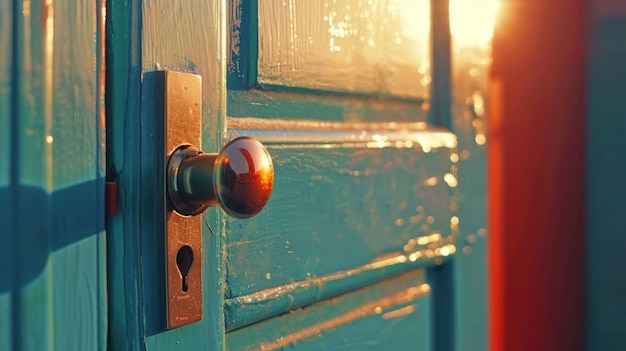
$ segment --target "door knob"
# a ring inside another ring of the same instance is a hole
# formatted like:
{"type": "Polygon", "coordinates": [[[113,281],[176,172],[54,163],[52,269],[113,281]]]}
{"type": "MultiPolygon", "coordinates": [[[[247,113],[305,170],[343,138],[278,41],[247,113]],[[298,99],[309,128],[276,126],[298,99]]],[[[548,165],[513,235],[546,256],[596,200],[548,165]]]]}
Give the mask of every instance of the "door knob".
{"type": "Polygon", "coordinates": [[[249,137],[239,137],[226,144],[219,154],[204,153],[192,145],[185,145],[176,149],[169,158],[167,173],[167,192],[169,204],[173,210],[184,216],[193,216],[202,212],[210,206],[219,205],[230,215],[239,218],[249,218],[259,213],[268,202],[273,185],[274,174],[271,156],[264,146],[256,140],[249,137]]]}

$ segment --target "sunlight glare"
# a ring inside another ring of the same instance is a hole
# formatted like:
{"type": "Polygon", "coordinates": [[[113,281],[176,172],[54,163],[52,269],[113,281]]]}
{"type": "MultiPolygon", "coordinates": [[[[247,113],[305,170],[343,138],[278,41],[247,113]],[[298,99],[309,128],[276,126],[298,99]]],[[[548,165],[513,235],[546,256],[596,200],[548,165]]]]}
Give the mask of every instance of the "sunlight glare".
{"type": "Polygon", "coordinates": [[[450,0],[450,24],[452,36],[457,45],[464,46],[480,46],[487,45],[492,39],[494,27],[497,21],[499,9],[499,0],[450,0]]]}

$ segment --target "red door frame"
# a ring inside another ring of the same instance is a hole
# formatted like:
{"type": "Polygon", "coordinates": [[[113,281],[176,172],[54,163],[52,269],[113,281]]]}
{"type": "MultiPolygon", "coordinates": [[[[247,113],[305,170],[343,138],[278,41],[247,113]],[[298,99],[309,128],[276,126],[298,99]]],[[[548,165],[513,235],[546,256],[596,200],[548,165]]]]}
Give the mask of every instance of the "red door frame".
{"type": "Polygon", "coordinates": [[[490,131],[488,158],[489,223],[490,231],[489,264],[490,350],[495,351],[536,350],[582,350],[584,339],[584,136],[585,112],[586,4],[584,0],[502,0],[502,17],[494,35],[489,127],[490,131]]]}

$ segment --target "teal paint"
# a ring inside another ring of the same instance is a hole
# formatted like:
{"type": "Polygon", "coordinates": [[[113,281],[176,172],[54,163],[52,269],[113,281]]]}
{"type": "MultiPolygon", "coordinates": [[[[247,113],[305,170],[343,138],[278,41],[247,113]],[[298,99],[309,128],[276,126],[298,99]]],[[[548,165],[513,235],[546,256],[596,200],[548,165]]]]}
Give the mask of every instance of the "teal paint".
{"type": "MultiPolygon", "coordinates": [[[[450,149],[443,148],[426,153],[418,148],[350,148],[339,145],[335,148],[316,148],[298,145],[285,149],[278,145],[266,144],[273,159],[275,174],[273,193],[265,209],[257,216],[246,221],[227,219],[228,284],[227,297],[236,297],[295,281],[303,281],[310,277],[320,277],[367,264],[378,258],[406,254],[405,248],[413,238],[439,232],[444,238],[451,235],[450,219],[454,214],[450,209],[450,197],[456,192],[443,181],[451,166],[450,149]],[[429,179],[436,179],[436,185],[426,185],[429,179]]],[[[416,263],[423,261],[421,256],[416,263]]]]}
{"type": "Polygon", "coordinates": [[[15,261],[14,254],[15,240],[12,234],[16,231],[13,221],[13,212],[10,205],[13,203],[12,198],[11,189],[8,184],[0,188],[0,197],[5,200],[5,204],[0,205],[0,210],[3,214],[0,218],[3,222],[4,229],[9,235],[4,235],[3,240],[5,247],[9,248],[0,260],[1,267],[0,273],[0,348],[10,350],[13,346],[13,331],[14,333],[13,320],[15,319],[13,307],[14,303],[14,286],[14,279],[15,261]]]}
{"type": "Polygon", "coordinates": [[[137,1],[119,1],[111,0],[107,5],[106,45],[107,49],[106,69],[107,147],[106,180],[118,183],[118,216],[107,219],[107,293],[109,308],[108,320],[109,330],[108,347],[113,350],[122,350],[126,349],[139,350],[145,347],[143,333],[143,301],[141,291],[141,276],[139,270],[139,224],[135,217],[124,215],[140,206],[139,197],[132,195],[139,193],[139,169],[138,154],[129,150],[138,150],[140,146],[140,116],[141,66],[140,20],[141,4],[137,1]]]}
{"type": "Polygon", "coordinates": [[[139,152],[142,156],[138,163],[144,173],[152,174],[153,177],[141,179],[138,194],[139,207],[125,212],[124,215],[140,221],[142,235],[138,244],[139,254],[138,258],[142,263],[139,273],[142,277],[143,311],[143,325],[145,336],[155,335],[164,329],[164,323],[166,319],[164,302],[166,301],[164,280],[165,254],[164,219],[161,214],[165,212],[165,200],[163,191],[158,191],[160,184],[164,184],[166,174],[158,168],[165,169],[165,164],[159,160],[165,160],[164,135],[161,131],[164,129],[164,121],[160,118],[149,118],[160,114],[155,110],[156,102],[152,104],[157,94],[155,77],[152,72],[146,72],[143,77],[141,94],[148,103],[141,106],[141,114],[140,135],[152,135],[151,138],[142,139],[139,148],[139,152]]]}
{"type": "MultiPolygon", "coordinates": [[[[159,253],[162,243],[158,201],[159,152],[160,121],[151,119],[153,94],[147,73],[161,67],[196,72],[206,77],[203,108],[204,150],[218,151],[224,131],[226,103],[220,93],[224,83],[225,65],[214,64],[227,53],[218,36],[198,33],[217,33],[225,27],[216,4],[184,4],[111,1],[108,10],[108,147],[107,178],[120,184],[120,216],[107,220],[108,281],[110,349],[221,348],[224,344],[225,234],[230,244],[241,235],[260,235],[279,230],[294,236],[288,246],[308,252],[310,258],[322,257],[326,248],[333,252],[324,261],[310,264],[316,274],[329,274],[368,262],[377,255],[400,249],[410,236],[400,230],[385,232],[389,225],[375,227],[362,238],[357,230],[367,204],[349,200],[368,194],[369,189],[392,188],[390,177],[405,185],[415,181],[415,168],[364,180],[354,173],[309,179],[316,172],[332,173],[337,167],[326,162],[348,165],[363,156],[351,149],[328,154],[291,151],[274,151],[284,173],[275,203],[267,216],[255,222],[225,221],[219,210],[211,209],[206,216],[216,235],[204,230],[205,320],[189,326],[165,332],[162,325],[162,272],[159,253]],[[290,198],[290,189],[305,184],[323,190],[336,184],[348,184],[348,189],[321,196],[319,192],[311,193],[306,206],[321,217],[311,221],[302,213],[303,199],[290,198]],[[290,228],[289,217],[319,231],[321,254],[314,253],[314,247],[299,241],[302,230],[290,228]],[[329,244],[340,235],[352,250],[349,254],[329,244]],[[404,237],[404,241],[390,242],[385,236],[404,237]],[[196,19],[196,13],[206,13],[208,18],[196,19]],[[351,243],[345,235],[364,240],[351,243]]],[[[102,137],[105,125],[97,118],[102,101],[99,91],[99,37],[94,42],[93,29],[99,27],[93,9],[102,6],[99,2],[54,3],[54,42],[48,43],[39,20],[53,14],[36,3],[25,18],[21,7],[2,1],[0,47],[12,56],[0,62],[0,110],[0,137],[9,146],[0,144],[0,193],[12,202],[3,204],[2,219],[9,234],[4,242],[14,255],[1,255],[9,271],[0,282],[0,348],[104,349],[107,330],[106,291],[104,262],[102,137]]],[[[261,91],[251,100],[228,100],[240,116],[311,118],[342,120],[357,117],[363,120],[425,120],[421,103],[302,91],[290,92],[273,88],[273,92],[261,91]],[[265,108],[233,106],[269,102],[275,103],[265,108]]],[[[394,319],[381,330],[379,317],[347,324],[320,340],[308,338],[297,345],[303,349],[360,344],[357,331],[374,330],[370,343],[430,347],[431,328],[442,328],[428,318],[435,311],[427,299],[405,324],[394,319]],[[424,334],[415,341],[401,336],[417,332],[424,334]]],[[[484,321],[469,325],[484,309],[482,255],[484,243],[473,246],[478,254],[465,259],[458,251],[454,258],[455,287],[452,291],[455,344],[460,345],[484,345],[484,321]],[[478,335],[471,344],[462,343],[468,335],[478,335]]],[[[229,294],[253,294],[266,280],[287,282],[293,277],[306,278],[306,271],[282,267],[268,279],[260,269],[253,288],[247,291],[237,276],[248,270],[254,256],[229,248],[229,263],[242,267],[229,270],[229,294]]],[[[458,171],[472,176],[460,176],[459,194],[466,198],[481,197],[482,168],[480,157],[468,159],[458,171]]],[[[306,299],[307,303],[371,283],[422,263],[373,274],[354,284],[353,280],[328,284],[327,291],[306,299]]],[[[374,214],[394,221],[405,213],[393,211],[395,202],[410,201],[399,189],[388,198],[384,192],[367,195],[383,203],[374,214]]],[[[484,210],[473,201],[460,209],[463,233],[480,229],[484,210]]],[[[369,156],[411,165],[411,152],[388,149],[369,156]]],[[[442,150],[428,155],[422,170],[451,167],[442,150]]],[[[470,144],[474,134],[460,113],[455,130],[462,145],[470,144]]],[[[239,343],[261,341],[236,335],[254,335],[254,329],[244,328],[229,336],[233,348],[239,343]]],[[[269,335],[278,340],[282,329],[273,324],[283,319],[270,319],[262,324],[273,331],[269,335]]],[[[363,288],[358,301],[374,300],[373,289],[363,288]]],[[[440,189],[432,194],[431,202],[454,195],[440,189]]],[[[324,319],[337,312],[322,308],[312,318],[324,319]]],[[[250,246],[252,253],[261,256],[265,245],[250,246]]],[[[278,262],[280,254],[271,253],[264,258],[278,262]]],[[[379,285],[389,289],[394,281],[384,280],[379,285]]],[[[470,155],[480,154],[480,147],[470,149],[470,155]]],[[[299,314],[307,321],[307,311],[299,314]]],[[[282,306],[291,309],[301,304],[282,306]]]]}
{"type": "Polygon", "coordinates": [[[307,279],[273,287],[247,295],[226,299],[225,304],[226,330],[231,331],[262,320],[282,314],[287,311],[305,307],[319,301],[341,295],[362,287],[391,278],[408,271],[427,265],[434,265],[435,258],[411,262],[408,254],[396,256],[357,268],[335,272],[329,275],[307,279]]]}
{"type": "Polygon", "coordinates": [[[254,89],[243,91],[228,91],[228,117],[237,117],[279,118],[327,120],[342,120],[379,121],[386,120],[393,116],[394,121],[427,121],[428,110],[425,108],[424,101],[394,98],[384,98],[344,93],[332,93],[291,88],[282,90],[278,89],[268,90],[254,89]]]}
{"type": "Polygon", "coordinates": [[[7,145],[0,145],[0,191],[6,200],[2,206],[2,221],[9,224],[3,228],[10,255],[3,255],[10,273],[3,273],[0,285],[0,349],[62,349],[66,350],[105,349],[106,331],[105,271],[104,267],[103,168],[100,162],[103,149],[100,137],[105,129],[99,118],[102,99],[99,88],[100,54],[101,36],[93,35],[98,19],[95,10],[102,3],[93,1],[53,4],[49,7],[42,3],[31,4],[27,12],[18,0],[9,5],[5,0],[2,5],[2,26],[0,48],[12,57],[1,57],[0,76],[1,121],[7,145]]]}
{"type": "MultiPolygon", "coordinates": [[[[254,290],[272,295],[271,286],[290,289],[292,280],[306,285],[308,272],[313,279],[372,257],[401,248],[403,243],[393,241],[394,235],[380,233],[385,224],[367,223],[371,218],[361,216],[367,206],[357,205],[363,193],[381,191],[380,203],[396,196],[385,186],[385,179],[398,179],[398,190],[411,185],[395,175],[379,175],[361,188],[345,184],[357,184],[357,180],[344,179],[334,173],[337,167],[328,164],[347,165],[352,158],[347,151],[333,150],[317,155],[315,150],[272,150],[277,172],[274,194],[264,212],[248,222],[227,221],[228,257],[227,325],[235,327],[276,314],[317,298],[325,298],[342,292],[331,288],[301,287],[257,305],[239,303],[255,295],[254,290]],[[379,251],[373,252],[358,244],[371,225],[371,232],[379,235],[377,242],[373,233],[369,239],[379,251]],[[335,217],[310,219],[336,205],[339,210],[335,217]],[[293,210],[289,216],[273,214],[272,210],[304,208],[303,212],[293,210]],[[364,222],[361,229],[352,225],[352,216],[364,222]],[[293,253],[281,255],[288,245],[293,253]],[[302,207],[309,204],[320,205],[315,208],[302,207]],[[312,182],[314,190],[307,188],[312,182]]],[[[423,110],[421,101],[400,101],[382,96],[366,97],[355,95],[270,86],[255,90],[228,92],[229,116],[266,118],[315,119],[330,121],[352,120],[383,121],[428,121],[453,129],[459,140],[458,152],[465,152],[468,156],[453,165],[441,159],[448,169],[458,169],[459,185],[453,194],[447,193],[442,197],[458,199],[461,231],[456,241],[457,252],[443,267],[433,268],[430,274],[437,293],[436,303],[431,310],[432,336],[435,349],[486,349],[487,341],[485,255],[485,166],[484,145],[476,145],[476,137],[484,132],[470,123],[477,119],[477,126],[484,126],[485,117],[465,101],[478,90],[485,97],[487,76],[484,69],[474,81],[462,75],[451,78],[452,65],[447,3],[433,2],[433,92],[429,110],[423,110]],[[371,106],[381,101],[381,110],[371,106]]],[[[228,343],[240,346],[242,335],[252,326],[228,334],[228,343]]],[[[432,168],[437,162],[418,162],[423,171],[415,171],[425,178],[424,171],[432,168]]],[[[398,214],[390,214],[382,211],[381,218],[396,218],[398,214]]],[[[368,155],[374,159],[389,159],[389,155],[378,157],[368,155]]]]}
{"type": "Polygon", "coordinates": [[[489,101],[488,88],[490,65],[473,64],[474,59],[489,58],[491,53],[487,47],[473,47],[460,52],[453,59],[455,75],[451,76],[451,97],[450,116],[451,130],[457,137],[459,155],[463,155],[456,164],[458,177],[457,197],[458,197],[459,236],[456,242],[457,253],[447,272],[452,275],[450,296],[452,308],[450,315],[453,332],[449,334],[452,341],[449,349],[458,350],[488,350],[488,334],[487,248],[488,242],[486,190],[487,178],[486,149],[489,143],[488,137],[485,133],[487,116],[484,110],[489,101]],[[486,145],[476,143],[482,135],[486,140],[486,145]]]}
{"type": "Polygon", "coordinates": [[[454,350],[455,338],[455,316],[454,311],[456,304],[454,300],[456,287],[454,283],[453,270],[456,262],[452,261],[437,267],[432,267],[428,269],[427,276],[427,281],[435,292],[437,293],[433,295],[431,305],[431,313],[429,322],[431,323],[431,337],[433,344],[432,350],[445,351],[454,350]]]}
{"type": "Polygon", "coordinates": [[[199,349],[204,348],[216,350],[223,348],[224,327],[223,310],[222,215],[217,209],[210,209],[204,215],[217,235],[212,236],[207,228],[203,228],[203,257],[197,261],[203,265],[204,317],[202,321],[171,330],[165,330],[164,266],[163,195],[162,178],[164,155],[162,148],[163,121],[155,118],[155,92],[151,72],[161,69],[187,72],[191,70],[203,77],[203,145],[198,145],[205,151],[218,152],[223,132],[224,102],[218,92],[223,91],[226,52],[219,34],[225,26],[225,18],[220,17],[221,10],[226,10],[220,3],[212,2],[130,1],[111,1],[108,14],[109,54],[107,63],[108,83],[108,178],[119,183],[119,214],[107,222],[108,241],[110,314],[111,332],[108,345],[113,349],[199,349]]]}
{"type": "MultiPolygon", "coordinates": [[[[380,316],[342,324],[336,333],[325,333],[322,339],[311,338],[297,342],[298,349],[340,348],[346,344],[435,347],[439,335],[451,336],[450,348],[462,349],[466,340],[475,349],[485,348],[485,321],[471,321],[485,316],[483,241],[473,242],[476,255],[461,256],[459,243],[455,254],[440,262],[436,258],[373,270],[350,279],[325,282],[321,289],[306,287],[307,273],[314,279],[329,277],[343,269],[358,267],[390,253],[402,252],[411,238],[436,229],[449,234],[452,212],[457,211],[463,229],[456,240],[465,244],[469,233],[484,228],[484,207],[474,210],[475,203],[484,204],[484,164],[480,164],[482,149],[472,144],[476,133],[466,115],[467,89],[453,98],[461,108],[452,122],[438,122],[448,127],[452,126],[462,144],[456,149],[425,153],[417,150],[352,148],[322,149],[270,147],[277,171],[277,182],[269,206],[255,219],[246,221],[225,219],[218,209],[210,209],[205,216],[216,235],[203,231],[204,321],[165,331],[162,264],[163,234],[160,220],[162,199],[159,188],[161,121],[154,118],[155,94],[149,72],[161,69],[192,71],[203,76],[203,150],[217,152],[226,131],[226,112],[235,117],[314,119],[330,121],[427,121],[424,101],[408,101],[380,96],[364,96],[283,89],[279,87],[245,90],[257,80],[251,62],[256,62],[252,48],[235,69],[224,61],[228,47],[219,40],[226,23],[219,14],[225,3],[119,2],[109,1],[108,114],[108,179],[120,184],[120,214],[108,221],[109,294],[111,335],[109,340],[111,349],[197,349],[235,349],[278,340],[289,325],[294,333],[313,322],[334,317],[332,308],[298,309],[299,323],[289,324],[289,315],[270,317],[303,305],[324,306],[326,299],[358,288],[360,303],[375,300],[374,285],[384,290],[395,289],[395,276],[409,270],[443,264],[448,287],[438,283],[435,292],[445,297],[434,305],[430,296],[420,298],[418,313],[386,322],[380,316]],[[456,189],[449,189],[442,180],[444,174],[457,172],[450,158],[452,152],[468,151],[471,157],[458,162],[459,172],[467,172],[456,189]],[[422,204],[435,219],[428,229],[408,228],[409,213],[422,204]],[[438,176],[438,185],[416,200],[409,189],[432,176],[438,176]],[[301,282],[299,294],[271,297],[277,285],[288,286],[292,281],[301,282]],[[432,319],[447,302],[449,306],[447,324],[432,319]],[[267,289],[271,296],[246,305],[244,298],[258,296],[259,289],[267,289]],[[364,344],[357,339],[364,329],[378,331],[364,344]],[[231,91],[224,97],[227,73],[231,91]],[[461,208],[451,211],[453,197],[461,208]],[[228,343],[224,342],[226,328],[238,330],[228,333],[228,343]],[[390,161],[393,167],[387,171],[383,161],[390,161]],[[403,218],[405,227],[394,222],[403,218]],[[241,326],[266,319],[249,327],[241,326]],[[465,214],[477,217],[473,220],[465,218],[465,214]]],[[[244,4],[230,6],[231,11],[244,11],[244,4]]]]}
{"type": "Polygon", "coordinates": [[[406,349],[429,350],[435,349],[430,336],[432,325],[430,317],[432,310],[432,297],[438,292],[431,290],[421,290],[426,281],[424,270],[415,270],[405,274],[349,293],[336,298],[321,301],[314,304],[227,334],[227,345],[234,350],[254,350],[262,348],[268,350],[284,349],[309,350],[350,350],[371,349],[408,350],[406,349]]]}
{"type": "Polygon", "coordinates": [[[587,230],[586,239],[586,273],[586,346],[588,350],[616,350],[626,348],[626,326],[624,322],[626,307],[626,281],[621,278],[621,271],[626,265],[626,238],[617,220],[623,218],[626,208],[624,201],[626,189],[622,175],[623,165],[623,151],[626,146],[626,126],[624,119],[626,108],[624,104],[626,72],[624,64],[626,49],[623,39],[626,34],[626,10],[621,4],[604,1],[590,2],[590,21],[588,49],[587,87],[586,198],[587,230]]]}
{"type": "Polygon", "coordinates": [[[14,261],[15,235],[14,210],[12,205],[16,202],[12,184],[15,180],[15,173],[11,171],[11,164],[14,157],[12,151],[15,139],[11,137],[14,131],[15,119],[11,117],[15,113],[14,108],[12,91],[14,82],[13,77],[13,63],[17,52],[13,48],[13,40],[14,32],[13,15],[14,11],[12,1],[2,0],[0,4],[0,200],[0,221],[3,225],[2,245],[7,248],[0,257],[0,350],[13,350],[13,321],[15,312],[12,307],[14,303],[14,286],[15,268],[14,261]]]}
{"type": "Polygon", "coordinates": [[[229,5],[229,17],[231,25],[229,27],[230,41],[229,60],[227,68],[228,75],[227,82],[227,88],[230,90],[247,90],[257,85],[257,64],[258,42],[258,2],[256,0],[247,2],[243,1],[239,2],[232,1],[229,5]]]}
{"type": "Polygon", "coordinates": [[[464,220],[460,227],[463,235],[459,237],[457,247],[458,253],[451,268],[453,279],[454,289],[452,299],[453,303],[454,349],[461,350],[470,345],[472,349],[487,349],[488,333],[487,267],[486,248],[488,241],[484,214],[480,214],[480,204],[485,208],[484,188],[485,184],[484,180],[485,166],[484,153],[479,153],[465,164],[465,171],[459,164],[460,182],[460,189],[467,198],[473,197],[470,203],[460,205],[459,216],[464,220]]]}

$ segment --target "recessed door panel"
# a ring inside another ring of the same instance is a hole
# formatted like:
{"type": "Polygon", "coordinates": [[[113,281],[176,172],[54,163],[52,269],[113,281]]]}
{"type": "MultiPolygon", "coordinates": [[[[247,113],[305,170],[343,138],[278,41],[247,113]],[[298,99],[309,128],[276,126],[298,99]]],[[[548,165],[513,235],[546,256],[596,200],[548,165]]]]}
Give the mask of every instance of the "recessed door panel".
{"type": "Polygon", "coordinates": [[[230,120],[230,127],[241,125],[243,129],[230,129],[232,134],[253,135],[265,143],[273,158],[276,180],[272,197],[263,212],[250,220],[227,219],[227,324],[252,323],[251,317],[239,314],[239,306],[254,304],[268,306],[259,318],[284,312],[277,307],[294,308],[343,293],[414,268],[436,264],[455,254],[459,220],[457,183],[453,160],[457,160],[455,135],[443,129],[428,129],[425,124],[375,124],[317,123],[253,120],[242,121],[230,120]],[[274,130],[268,128],[277,122],[290,128],[274,130]],[[281,290],[290,290],[288,298],[271,293],[281,290]],[[265,130],[244,128],[252,125],[267,126],[265,130]]]}
{"type": "Polygon", "coordinates": [[[286,348],[297,350],[383,349],[397,350],[404,349],[430,350],[433,346],[431,338],[432,328],[431,318],[432,294],[431,286],[427,284],[425,270],[420,269],[383,282],[314,304],[245,328],[227,334],[227,345],[232,350],[278,350],[286,348]]]}
{"type": "MultiPolygon", "coordinates": [[[[430,88],[430,40],[429,36],[430,16],[429,0],[373,1],[353,0],[307,2],[289,1],[261,1],[258,5],[258,83],[264,86],[276,86],[355,93],[365,95],[384,95],[417,99],[427,98],[430,88]]],[[[232,44],[236,49],[238,43],[234,40],[232,44]]]]}
{"type": "Polygon", "coordinates": [[[110,220],[109,261],[112,347],[163,349],[179,348],[244,349],[295,347],[303,349],[348,348],[352,345],[392,345],[430,349],[485,349],[484,236],[484,112],[488,55],[481,48],[452,46],[446,2],[435,1],[425,17],[423,11],[402,11],[401,2],[379,2],[343,1],[323,3],[219,1],[215,2],[135,1],[127,5],[112,1],[111,32],[129,38],[127,42],[112,41],[110,68],[110,153],[108,167],[121,186],[120,215],[110,220]],[[157,70],[181,71],[202,76],[202,151],[217,152],[232,137],[249,136],[259,140],[268,148],[275,169],[274,188],[266,207],[254,219],[231,219],[219,207],[210,207],[202,217],[203,320],[170,330],[164,328],[163,226],[154,220],[163,213],[157,164],[163,164],[160,141],[163,125],[155,116],[155,88],[147,73],[157,70]],[[422,38],[401,55],[396,52],[413,41],[390,20],[409,17],[422,38]],[[399,42],[369,37],[374,33],[401,34],[399,42]],[[372,19],[356,19],[368,10],[372,19]],[[364,41],[356,33],[365,30],[364,41]]]}

